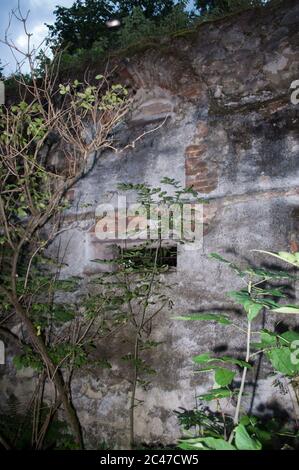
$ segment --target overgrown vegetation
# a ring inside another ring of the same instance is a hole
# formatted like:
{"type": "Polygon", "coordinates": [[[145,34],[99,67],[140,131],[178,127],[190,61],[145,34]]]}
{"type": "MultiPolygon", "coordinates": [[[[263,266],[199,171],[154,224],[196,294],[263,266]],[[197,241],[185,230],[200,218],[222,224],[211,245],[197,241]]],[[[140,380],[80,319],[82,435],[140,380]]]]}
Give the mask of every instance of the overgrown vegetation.
{"type": "MultiPolygon", "coordinates": [[[[45,373],[45,378],[55,386],[57,396],[51,410],[52,414],[62,403],[65,415],[77,445],[82,448],[83,442],[80,425],[71,400],[69,385],[62,373],[61,368],[67,357],[75,365],[77,360],[81,361],[77,341],[66,348],[64,336],[58,338],[52,324],[47,322],[49,317],[58,313],[40,304],[39,296],[43,288],[53,281],[38,275],[34,271],[35,262],[59,231],[59,215],[64,208],[64,195],[85,173],[101,150],[113,145],[112,131],[125,115],[128,109],[128,99],[127,92],[121,85],[111,83],[103,76],[97,76],[93,83],[75,81],[67,84],[57,84],[57,75],[46,70],[41,82],[35,72],[36,57],[34,49],[30,49],[30,41],[31,37],[26,28],[26,19],[19,10],[19,15],[24,25],[24,31],[28,38],[29,50],[23,55],[28,61],[30,72],[30,80],[29,85],[20,75],[20,82],[26,98],[15,105],[6,107],[2,106],[0,112],[0,153],[1,163],[0,178],[1,268],[1,283],[0,287],[1,301],[2,324],[15,314],[26,330],[26,342],[32,349],[32,359],[38,369],[45,373]],[[60,139],[65,159],[62,171],[58,173],[50,170],[46,159],[42,157],[42,148],[50,135],[55,135],[60,139]],[[51,218],[52,226],[46,237],[43,231],[44,226],[51,218]],[[45,325],[41,320],[46,312],[45,325]]],[[[8,43],[9,47],[14,50],[14,43],[8,43]]],[[[24,360],[28,360],[28,350],[24,360]]],[[[82,337],[79,330],[78,340],[82,337]]],[[[51,423],[51,416],[46,419],[51,423]]]]}
{"type": "MultiPolygon", "coordinates": [[[[130,364],[132,370],[130,408],[130,442],[131,448],[136,447],[135,434],[135,408],[142,405],[142,401],[137,398],[137,386],[147,390],[150,383],[150,378],[155,372],[151,365],[143,359],[143,355],[158,347],[159,343],[151,339],[152,332],[156,317],[166,309],[172,309],[173,305],[171,291],[175,286],[170,284],[161,276],[171,268],[171,264],[163,262],[163,253],[164,247],[162,238],[163,232],[163,224],[159,216],[155,221],[157,225],[157,239],[148,241],[135,246],[124,242],[119,254],[112,262],[117,264],[118,268],[117,276],[113,273],[106,273],[105,289],[108,289],[109,295],[105,297],[108,306],[114,305],[117,310],[125,309],[124,317],[129,320],[132,331],[131,335],[133,339],[130,350],[123,360],[130,364]]],[[[150,215],[150,209],[154,203],[160,208],[168,208],[177,204],[182,210],[184,202],[188,201],[190,196],[195,200],[199,200],[197,192],[190,188],[182,188],[178,182],[166,177],[160,183],[168,186],[175,191],[173,195],[160,187],[154,187],[144,184],[120,184],[119,189],[123,191],[135,192],[142,211],[146,218],[150,215]]],[[[140,232],[145,228],[139,227],[140,232]]],[[[137,237],[137,233],[132,234],[137,237]]]]}
{"type": "MultiPolygon", "coordinates": [[[[157,239],[141,243],[122,242],[116,245],[114,258],[92,260],[108,268],[84,284],[84,292],[77,301],[67,301],[67,295],[80,290],[82,278],[62,279],[63,254],[58,253],[55,260],[48,258],[46,249],[61,232],[61,215],[67,207],[66,194],[86,174],[104,150],[118,148],[115,130],[124,120],[130,106],[130,96],[123,86],[112,81],[109,74],[60,83],[58,79],[60,68],[95,62],[114,48],[125,47],[151,37],[161,37],[243,8],[264,5],[262,1],[239,0],[197,1],[196,5],[200,16],[186,10],[186,2],[155,1],[100,2],[93,0],[77,1],[70,9],[58,7],[56,11],[57,21],[51,29],[50,45],[55,55],[50,60],[44,51],[24,53],[24,58],[29,60],[30,74],[13,76],[23,94],[18,103],[0,107],[0,269],[0,329],[16,341],[20,352],[14,356],[13,364],[17,371],[29,367],[35,371],[36,388],[25,410],[13,403],[0,414],[4,424],[1,431],[0,442],[4,448],[62,449],[84,448],[84,438],[72,395],[72,382],[74,374],[83,368],[96,370],[99,377],[103,368],[111,368],[110,355],[96,356],[94,352],[97,346],[121,335],[127,352],[119,359],[126,368],[129,385],[128,400],[128,430],[131,449],[138,447],[135,430],[135,409],[143,405],[137,391],[148,392],[155,371],[151,361],[151,352],[162,345],[155,338],[155,329],[159,324],[159,316],[174,307],[171,290],[176,287],[163,275],[172,268],[163,259],[162,228],[158,219],[157,239]],[[60,169],[51,166],[43,150],[54,137],[59,141],[64,156],[60,169]],[[117,31],[108,31],[104,23],[114,15],[121,17],[122,25],[117,31]]],[[[245,357],[215,354],[206,350],[193,358],[199,374],[213,374],[214,387],[196,398],[200,403],[195,410],[183,410],[177,414],[181,424],[188,433],[178,444],[180,448],[191,450],[258,450],[265,448],[297,448],[298,429],[291,422],[287,429],[275,418],[266,422],[249,412],[244,405],[246,383],[258,357],[263,354],[270,362],[278,380],[282,377],[293,390],[299,407],[299,364],[295,353],[299,338],[298,331],[289,329],[280,333],[274,329],[253,329],[261,315],[299,314],[299,306],[285,304],[287,297],[281,284],[297,280],[296,274],[283,270],[242,267],[214,253],[212,258],[232,269],[244,283],[244,288],[229,293],[230,297],[242,307],[243,318],[236,322],[229,313],[201,312],[176,318],[185,321],[211,321],[240,335],[245,357]],[[225,399],[233,406],[233,413],[224,410],[225,399]]],[[[166,206],[176,204],[181,210],[186,201],[199,201],[197,192],[165,177],[158,188],[143,184],[121,184],[118,189],[122,191],[133,191],[146,214],[153,202],[166,206]],[[172,189],[169,194],[165,189],[168,184],[172,189]]],[[[282,253],[268,254],[299,268],[299,253],[282,253]]],[[[14,50],[14,43],[7,43],[14,50]]]]}
{"type": "MultiPolygon", "coordinates": [[[[188,0],[157,0],[153,1],[143,0],[113,1],[86,0],[84,1],[78,0],[69,8],[58,6],[55,11],[56,19],[55,23],[49,26],[48,48],[57,51],[63,51],[61,59],[61,71],[83,70],[87,67],[91,68],[110,55],[134,46],[139,46],[153,40],[170,36],[179,32],[191,31],[204,22],[219,18],[232,13],[255,7],[265,7],[269,4],[279,2],[280,0],[200,0],[189,6],[188,0]],[[120,20],[120,25],[113,28],[107,27],[107,22],[112,19],[120,20]]],[[[40,64],[42,69],[44,57],[40,64]]]]}
{"type": "MultiPolygon", "coordinates": [[[[249,267],[243,268],[217,254],[211,254],[211,258],[223,263],[232,269],[247,286],[239,290],[229,292],[229,296],[242,307],[247,319],[246,327],[242,321],[237,322],[226,313],[202,312],[197,314],[179,317],[176,319],[191,321],[210,321],[234,330],[243,338],[245,357],[215,355],[210,352],[205,352],[192,358],[197,366],[196,373],[213,373],[214,385],[212,389],[196,398],[201,402],[217,402],[217,412],[213,413],[200,410],[191,412],[184,411],[178,415],[185,429],[197,428],[195,436],[182,440],[179,445],[182,449],[193,450],[260,450],[264,448],[273,448],[274,441],[281,449],[287,440],[289,449],[297,447],[298,430],[295,422],[286,429],[281,429],[279,421],[272,420],[264,425],[260,418],[247,413],[247,409],[242,407],[248,373],[252,369],[257,358],[263,354],[268,358],[275,372],[281,374],[294,389],[298,408],[299,404],[298,386],[299,362],[296,352],[299,344],[299,333],[295,330],[289,330],[279,333],[275,330],[261,329],[254,331],[255,322],[264,310],[267,315],[280,314],[299,314],[299,306],[277,303],[281,299],[287,299],[283,287],[277,286],[277,282],[289,282],[297,279],[296,275],[284,270],[273,270],[249,267]],[[224,410],[226,400],[234,404],[233,417],[224,410]],[[236,377],[242,371],[239,386],[236,385],[236,377]]],[[[268,254],[299,268],[299,253],[282,252],[277,254],[269,253],[268,254]]]]}

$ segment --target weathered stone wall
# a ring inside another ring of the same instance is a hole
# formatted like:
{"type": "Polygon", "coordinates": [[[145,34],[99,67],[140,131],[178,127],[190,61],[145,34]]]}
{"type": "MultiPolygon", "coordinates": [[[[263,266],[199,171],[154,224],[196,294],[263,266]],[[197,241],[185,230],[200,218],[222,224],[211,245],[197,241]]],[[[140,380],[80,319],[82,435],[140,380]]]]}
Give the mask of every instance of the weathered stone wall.
{"type": "MultiPolygon", "coordinates": [[[[290,86],[293,80],[299,79],[299,5],[297,1],[286,1],[285,5],[257,14],[254,10],[202,25],[196,33],[176,38],[121,61],[119,68],[119,79],[136,91],[134,109],[129,121],[119,134],[123,142],[130,142],[141,133],[151,131],[166,119],[165,123],[152,133],[147,133],[135,146],[120,153],[108,152],[100,156],[90,173],[70,192],[71,207],[65,215],[65,224],[70,226],[52,245],[51,250],[65,249],[63,276],[79,275],[86,279],[100,268],[89,260],[110,256],[109,243],[100,242],[93,232],[97,204],[114,202],[119,182],[144,182],[157,186],[163,176],[168,176],[193,187],[210,202],[204,208],[204,238],[202,251],[187,251],[182,244],[178,248],[178,265],[176,271],[165,275],[167,282],[175,284],[173,295],[175,314],[229,308],[233,315],[240,316],[239,308],[234,308],[224,293],[239,286],[239,281],[228,268],[210,260],[206,255],[216,251],[245,261],[252,258],[258,263],[262,258],[249,252],[253,249],[278,250],[298,250],[299,162],[299,108],[290,102],[290,86]]],[[[138,441],[172,443],[179,435],[178,423],[173,411],[180,407],[191,408],[195,406],[195,396],[206,390],[209,384],[209,375],[193,375],[192,355],[215,348],[242,354],[244,345],[240,336],[230,335],[224,327],[207,324],[185,323],[172,320],[173,313],[161,312],[153,328],[153,339],[163,342],[150,359],[157,372],[147,392],[139,388],[136,397],[144,402],[136,410],[136,432],[138,441]]],[[[129,375],[119,359],[123,354],[122,342],[116,337],[107,345],[99,345],[99,355],[107,355],[113,367],[108,371],[81,372],[74,380],[73,397],[90,446],[96,448],[102,440],[125,448],[128,443],[129,375]]],[[[273,414],[284,406],[292,419],[293,413],[289,396],[281,394],[278,388],[270,387],[273,380],[263,359],[264,373],[260,374],[253,406],[257,412],[273,414]]],[[[4,382],[7,389],[14,373],[4,382]]],[[[266,325],[276,318],[263,318],[266,325]]],[[[252,389],[254,376],[247,386],[252,389]]]]}

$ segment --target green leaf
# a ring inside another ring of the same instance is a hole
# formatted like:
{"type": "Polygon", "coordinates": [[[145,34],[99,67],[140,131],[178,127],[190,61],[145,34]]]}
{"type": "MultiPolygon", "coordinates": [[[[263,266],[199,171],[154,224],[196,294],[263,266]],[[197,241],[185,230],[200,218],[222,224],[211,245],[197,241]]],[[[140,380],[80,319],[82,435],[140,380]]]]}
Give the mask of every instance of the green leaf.
{"type": "Polygon", "coordinates": [[[204,353],[200,355],[196,356],[195,356],[192,358],[194,362],[201,364],[202,364],[212,361],[210,360],[215,360],[215,359],[211,357],[209,351],[208,353],[204,353]]]}
{"type": "Polygon", "coordinates": [[[195,373],[209,372],[214,371],[215,373],[214,378],[215,384],[221,387],[225,387],[229,385],[232,381],[234,378],[236,373],[235,372],[230,370],[230,369],[220,367],[215,365],[210,365],[212,366],[208,366],[195,371],[197,372],[195,373]]]}
{"type": "Polygon", "coordinates": [[[207,393],[198,396],[199,399],[205,401],[211,401],[216,399],[220,399],[228,397],[230,397],[232,392],[230,390],[226,389],[218,388],[220,389],[214,389],[207,393]]]}
{"type": "Polygon", "coordinates": [[[295,331],[290,330],[278,335],[281,337],[285,339],[288,343],[292,343],[294,341],[298,341],[299,339],[299,333],[295,331]]]}
{"type": "Polygon", "coordinates": [[[263,268],[257,268],[249,267],[251,268],[247,268],[245,272],[248,274],[257,276],[258,277],[269,280],[270,279],[297,279],[297,276],[293,275],[286,271],[281,270],[277,271],[273,271],[263,268]]]}
{"type": "Polygon", "coordinates": [[[267,289],[255,288],[255,292],[256,291],[258,295],[265,296],[271,296],[280,298],[284,298],[287,296],[282,292],[282,288],[271,289],[267,289]]]}
{"type": "Polygon", "coordinates": [[[291,305],[287,305],[272,309],[269,311],[275,313],[292,314],[299,314],[299,306],[291,305]]]}
{"type": "Polygon", "coordinates": [[[240,419],[239,424],[241,424],[245,426],[246,426],[250,424],[250,417],[246,415],[243,415],[240,419]]]}
{"type": "Polygon", "coordinates": [[[243,306],[247,314],[248,320],[251,321],[255,318],[256,318],[259,313],[263,308],[265,304],[266,301],[261,300],[260,302],[257,302],[252,299],[250,295],[246,290],[243,289],[239,291],[232,291],[227,294],[243,306]]]}
{"type": "Polygon", "coordinates": [[[70,321],[74,318],[75,314],[76,313],[72,311],[67,309],[66,307],[55,306],[53,310],[53,312],[54,320],[62,323],[70,321]]]}
{"type": "Polygon", "coordinates": [[[227,356],[217,357],[212,357],[209,352],[208,352],[197,356],[195,356],[192,358],[195,363],[201,364],[222,362],[240,366],[240,367],[244,367],[251,368],[251,365],[245,361],[231,357],[227,356]]]}
{"type": "Polygon", "coordinates": [[[248,294],[247,290],[241,289],[243,290],[235,291],[229,291],[227,294],[228,296],[232,298],[238,302],[242,304],[250,299],[249,292],[248,294]]]}
{"type": "Polygon", "coordinates": [[[297,267],[299,267],[299,258],[298,253],[290,253],[282,251],[277,253],[274,253],[262,250],[251,250],[269,255],[275,257],[281,260],[297,267]]]}
{"type": "Polygon", "coordinates": [[[236,448],[231,444],[224,440],[225,439],[210,437],[206,437],[208,438],[203,438],[203,442],[211,449],[218,450],[236,450],[236,448]]]}
{"type": "Polygon", "coordinates": [[[231,264],[231,262],[223,257],[217,253],[213,252],[213,253],[208,254],[209,258],[215,259],[229,265],[231,264]]]}
{"type": "Polygon", "coordinates": [[[209,258],[216,259],[216,260],[226,264],[232,269],[237,272],[238,275],[242,277],[245,277],[243,276],[247,273],[244,272],[235,264],[226,259],[217,253],[210,253],[209,256],[209,258]]]}
{"type": "Polygon", "coordinates": [[[199,451],[210,450],[201,442],[200,438],[196,438],[192,440],[191,439],[182,441],[179,442],[178,446],[180,449],[187,450],[194,450],[199,451]]]}
{"type": "Polygon", "coordinates": [[[292,360],[292,352],[290,348],[286,347],[276,348],[272,349],[266,353],[274,369],[279,372],[288,376],[296,376],[299,372],[299,364],[293,364],[291,358],[292,360]]]}
{"type": "Polygon", "coordinates": [[[221,438],[207,437],[203,438],[194,438],[186,440],[179,441],[179,448],[186,450],[237,450],[234,446],[221,438]]]}
{"type": "Polygon", "coordinates": [[[272,331],[265,330],[263,330],[260,332],[261,342],[264,346],[275,345],[277,342],[277,338],[276,334],[271,332],[272,331]]]}
{"type": "Polygon", "coordinates": [[[22,208],[18,208],[17,211],[17,213],[18,217],[22,218],[27,216],[27,215],[26,211],[22,208]]]}
{"type": "Polygon", "coordinates": [[[199,369],[195,371],[196,373],[209,372],[213,371],[218,369],[219,367],[214,365],[210,365],[212,366],[209,366],[199,369]]]}
{"type": "Polygon", "coordinates": [[[196,321],[214,321],[221,324],[226,325],[228,325],[232,323],[228,318],[226,315],[210,313],[195,313],[195,314],[184,316],[180,316],[174,317],[172,318],[177,320],[196,321]]]}
{"type": "Polygon", "coordinates": [[[220,358],[220,362],[228,363],[237,365],[241,367],[251,368],[252,367],[251,364],[250,364],[245,361],[231,357],[227,356],[224,356],[220,358]]]}
{"type": "Polygon", "coordinates": [[[251,321],[258,316],[258,315],[263,308],[263,305],[256,303],[252,301],[247,301],[249,302],[245,304],[244,307],[247,313],[248,320],[251,321]]]}
{"type": "Polygon", "coordinates": [[[235,443],[238,450],[261,450],[262,446],[260,442],[256,439],[253,439],[248,433],[244,425],[240,424],[236,427],[235,432],[235,443]]]}
{"type": "Polygon", "coordinates": [[[236,373],[235,372],[225,368],[217,368],[215,371],[215,381],[219,386],[224,387],[230,384],[234,378],[236,373]]]}
{"type": "Polygon", "coordinates": [[[20,355],[17,355],[13,357],[13,363],[16,369],[19,370],[29,367],[35,370],[39,371],[43,370],[43,364],[41,360],[38,356],[38,355],[33,352],[30,347],[26,346],[22,349],[24,349],[24,353],[20,355]]]}

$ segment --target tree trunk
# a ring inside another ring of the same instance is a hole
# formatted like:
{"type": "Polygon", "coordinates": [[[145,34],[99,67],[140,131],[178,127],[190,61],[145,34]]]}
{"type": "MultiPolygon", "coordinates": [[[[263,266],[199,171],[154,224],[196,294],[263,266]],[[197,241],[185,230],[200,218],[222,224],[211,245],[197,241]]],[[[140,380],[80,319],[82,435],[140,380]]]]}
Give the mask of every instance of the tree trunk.
{"type": "Polygon", "coordinates": [[[66,391],[64,381],[60,371],[56,367],[49,355],[45,344],[43,340],[40,336],[37,336],[34,326],[16,297],[9,295],[10,299],[14,306],[18,317],[24,322],[30,339],[34,347],[40,355],[46,368],[49,372],[56,387],[64,409],[68,423],[73,433],[76,443],[80,449],[84,449],[81,427],[76,412],[71,403],[66,391]]]}

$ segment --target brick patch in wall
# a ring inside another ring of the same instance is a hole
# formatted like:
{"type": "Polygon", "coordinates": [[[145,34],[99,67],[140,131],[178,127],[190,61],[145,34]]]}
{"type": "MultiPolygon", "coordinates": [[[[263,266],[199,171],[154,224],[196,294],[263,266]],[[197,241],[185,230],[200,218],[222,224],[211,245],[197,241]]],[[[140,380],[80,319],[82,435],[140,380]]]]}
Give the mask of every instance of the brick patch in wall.
{"type": "Polygon", "coordinates": [[[194,143],[188,146],[185,151],[185,168],[186,186],[193,186],[194,189],[200,193],[207,194],[216,189],[218,184],[218,175],[217,166],[214,162],[210,162],[210,156],[208,152],[208,147],[204,140],[208,137],[209,130],[206,121],[199,121],[197,125],[196,132],[194,138],[194,143]]]}
{"type": "Polygon", "coordinates": [[[194,144],[189,146],[188,146],[185,151],[185,153],[186,157],[191,158],[196,158],[201,156],[207,150],[207,146],[204,144],[197,144],[199,145],[194,144]]]}

